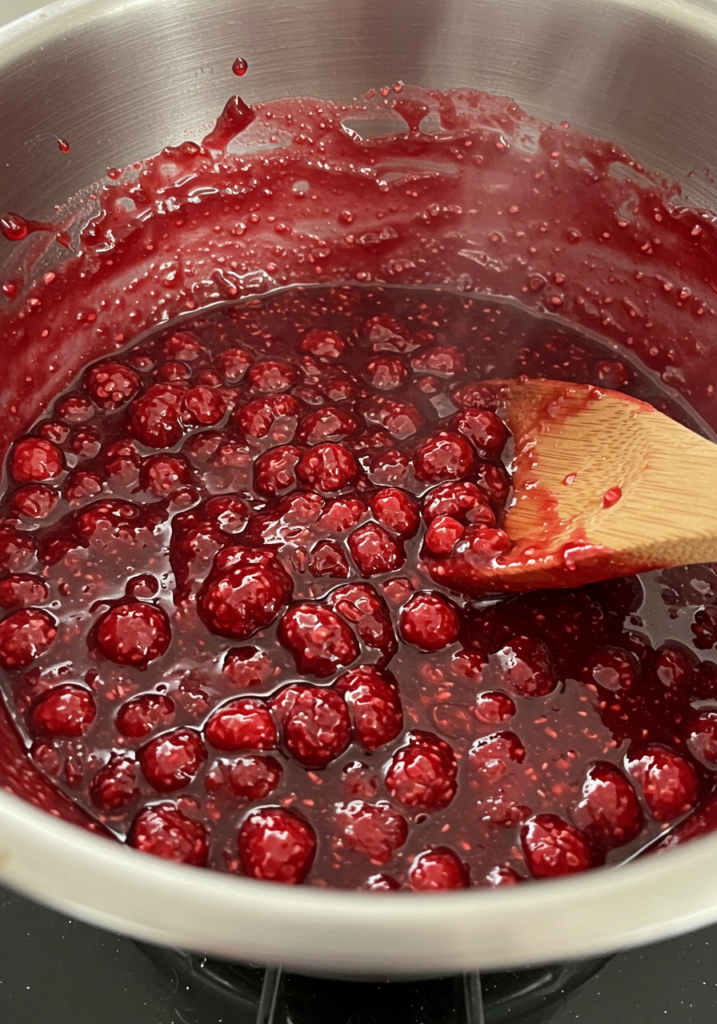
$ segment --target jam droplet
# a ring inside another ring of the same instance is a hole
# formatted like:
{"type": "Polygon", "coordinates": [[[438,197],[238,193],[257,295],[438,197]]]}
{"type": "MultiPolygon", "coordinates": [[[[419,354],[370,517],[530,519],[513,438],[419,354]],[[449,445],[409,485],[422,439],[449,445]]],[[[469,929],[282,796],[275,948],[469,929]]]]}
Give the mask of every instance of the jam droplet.
{"type": "Polygon", "coordinates": [[[605,508],[609,508],[618,502],[622,496],[622,491],[620,487],[616,486],[611,488],[606,491],[603,497],[603,505],[605,508]]]}
{"type": "Polygon", "coordinates": [[[241,57],[237,57],[232,64],[232,71],[236,76],[241,77],[245,75],[248,69],[248,64],[245,58],[241,57]]]}
{"type": "Polygon", "coordinates": [[[68,154],[70,151],[70,144],[67,140],[60,138],[58,141],[58,147],[63,154],[68,154]]]}

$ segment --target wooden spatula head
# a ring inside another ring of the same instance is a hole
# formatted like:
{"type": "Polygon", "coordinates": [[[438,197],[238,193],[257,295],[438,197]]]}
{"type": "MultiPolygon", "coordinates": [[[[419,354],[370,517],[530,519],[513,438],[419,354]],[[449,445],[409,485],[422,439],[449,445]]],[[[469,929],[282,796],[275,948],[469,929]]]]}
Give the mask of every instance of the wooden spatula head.
{"type": "Polygon", "coordinates": [[[504,526],[513,544],[509,551],[488,563],[466,552],[430,563],[434,579],[465,593],[526,590],[542,587],[568,587],[661,567],[717,560],[717,446],[639,400],[600,388],[557,381],[527,380],[493,382],[515,445],[513,476],[514,496],[504,526]]]}

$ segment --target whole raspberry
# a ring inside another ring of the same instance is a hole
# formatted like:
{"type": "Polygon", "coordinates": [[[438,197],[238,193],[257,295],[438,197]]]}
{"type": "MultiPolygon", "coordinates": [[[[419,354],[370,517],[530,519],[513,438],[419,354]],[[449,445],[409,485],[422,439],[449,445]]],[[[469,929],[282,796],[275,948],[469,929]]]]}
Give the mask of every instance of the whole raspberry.
{"type": "Polygon", "coordinates": [[[129,846],[147,853],[173,861],[202,867],[207,864],[209,849],[209,836],[204,825],[187,817],[171,803],[159,803],[141,810],[134,819],[128,833],[127,842],[129,846]]]}
{"type": "Polygon", "coordinates": [[[226,411],[226,403],[220,391],[210,387],[201,385],[190,389],[184,393],[181,403],[181,418],[184,423],[193,426],[214,426],[222,420],[226,411]]]}
{"type": "Polygon", "coordinates": [[[380,426],[385,430],[396,440],[401,441],[416,434],[423,425],[424,421],[423,417],[413,405],[407,402],[381,397],[367,403],[364,407],[364,416],[369,425],[380,426]]]}
{"type": "Polygon", "coordinates": [[[460,621],[458,609],[451,601],[439,594],[431,592],[419,592],[404,605],[400,615],[400,630],[405,641],[416,646],[425,651],[435,651],[443,649],[457,639],[460,629],[460,621]]]}
{"type": "Polygon", "coordinates": [[[140,488],[158,498],[164,498],[178,487],[188,482],[191,478],[190,467],[182,456],[155,455],[149,457],[142,462],[140,469],[140,488]]]}
{"type": "Polygon", "coordinates": [[[217,749],[226,751],[247,750],[270,750],[276,747],[278,739],[277,729],[271,714],[264,701],[257,698],[239,698],[229,702],[214,712],[207,722],[204,729],[206,740],[217,749]]]}
{"type": "Polygon", "coordinates": [[[214,360],[214,364],[221,375],[231,384],[238,383],[245,375],[253,360],[252,354],[239,347],[230,347],[219,353],[214,360]]]}
{"type": "Polygon", "coordinates": [[[60,475],[65,467],[64,455],[51,441],[35,437],[27,437],[17,442],[11,452],[9,463],[10,474],[14,480],[20,483],[27,483],[50,480],[60,475]]]}
{"type": "Polygon", "coordinates": [[[407,735],[408,744],[395,753],[386,772],[386,785],[389,792],[396,800],[408,807],[432,811],[444,808],[452,801],[456,791],[457,764],[452,750],[447,744],[432,733],[416,731],[407,735]]]}
{"type": "Polygon", "coordinates": [[[492,888],[496,888],[513,885],[524,881],[517,871],[509,866],[503,865],[497,865],[489,871],[485,877],[483,884],[492,888]]]}
{"type": "Polygon", "coordinates": [[[99,621],[96,632],[96,643],[101,653],[110,660],[118,664],[146,669],[150,662],[163,655],[168,649],[171,637],[169,621],[165,613],[159,608],[140,602],[132,602],[114,607],[99,621]]]}
{"type": "Polygon", "coordinates": [[[84,735],[95,720],[97,713],[95,701],[89,690],[73,684],[65,684],[53,688],[43,693],[32,708],[29,717],[30,731],[37,736],[72,738],[84,735]]]}
{"type": "MultiPolygon", "coordinates": [[[[12,497],[13,508],[20,514],[32,519],[39,520],[44,519],[54,511],[59,501],[59,494],[54,488],[41,484],[29,484],[16,491],[12,497]]],[[[65,491],[67,486],[66,482],[65,491]]]]}
{"type": "Polygon", "coordinates": [[[151,385],[143,394],[133,400],[129,408],[129,426],[132,436],[148,448],[171,448],[182,438],[183,431],[180,415],[182,399],[185,393],[185,388],[178,384],[168,384],[159,383],[151,385]]]}
{"type": "Polygon", "coordinates": [[[464,373],[466,369],[465,358],[461,350],[453,346],[443,346],[435,345],[426,349],[412,358],[411,363],[412,369],[417,373],[426,373],[447,378],[464,373]]]}
{"type": "Polygon", "coordinates": [[[419,480],[435,483],[451,480],[460,480],[468,476],[475,467],[476,459],[473,449],[469,442],[460,435],[447,431],[441,431],[422,443],[415,452],[414,461],[415,472],[419,480]]]}
{"type": "Polygon", "coordinates": [[[499,456],[505,444],[507,437],[507,432],[503,423],[493,412],[477,409],[468,409],[457,414],[451,422],[451,428],[461,434],[468,439],[481,457],[485,459],[494,459],[499,456]]]}
{"type": "Polygon", "coordinates": [[[4,572],[21,572],[30,568],[35,558],[36,547],[33,539],[27,534],[9,527],[0,527],[0,569],[4,572]]]}
{"type": "Polygon", "coordinates": [[[700,788],[699,781],[695,768],[687,759],[674,751],[657,745],[647,746],[640,756],[628,758],[626,763],[629,773],[640,785],[650,812],[657,822],[669,822],[690,810],[697,802],[700,788]]]}
{"type": "Polygon", "coordinates": [[[254,464],[254,488],[261,494],[271,497],[282,493],[296,486],[296,467],[301,455],[300,449],[292,445],[284,445],[269,449],[260,455],[254,464]]]}
{"type": "Polygon", "coordinates": [[[334,362],[340,358],[347,346],[347,341],[340,335],[334,331],[323,329],[312,329],[302,338],[299,344],[300,351],[311,355],[323,362],[334,362]]]}
{"type": "Polygon", "coordinates": [[[242,823],[238,836],[238,852],[243,873],[249,877],[288,884],[297,884],[305,879],[312,866],[316,849],[316,836],[310,825],[295,813],[278,807],[267,807],[250,812],[242,823]]]}
{"type": "Polygon", "coordinates": [[[411,538],[417,532],[420,521],[417,505],[412,497],[405,492],[397,488],[385,488],[378,491],[371,499],[371,509],[377,522],[390,531],[403,539],[411,538]]]}
{"type": "Polygon", "coordinates": [[[298,425],[296,437],[302,444],[311,445],[317,445],[323,442],[337,442],[357,432],[359,428],[358,420],[349,412],[334,406],[325,406],[305,415],[298,425]]]}
{"type": "Polygon", "coordinates": [[[371,585],[364,583],[349,583],[334,589],[328,597],[327,604],[353,626],[361,641],[368,647],[378,649],[382,655],[380,662],[385,665],[397,651],[397,643],[387,604],[371,585]]]}
{"type": "Polygon", "coordinates": [[[572,816],[575,823],[594,841],[609,848],[620,846],[633,840],[638,836],[644,824],[644,816],[637,795],[625,775],[615,766],[607,762],[597,762],[588,771],[582,792],[582,800],[575,809],[572,816]]]}
{"type": "Polygon", "coordinates": [[[467,866],[463,863],[454,851],[447,847],[439,846],[422,852],[413,859],[408,870],[408,878],[411,888],[415,891],[433,891],[464,888],[469,885],[469,874],[467,866]]]}
{"type": "Polygon", "coordinates": [[[350,574],[350,567],[342,549],[336,541],[319,541],[311,550],[308,565],[309,570],[313,576],[319,578],[324,577],[347,578],[350,574]]]}
{"type": "Polygon", "coordinates": [[[385,800],[373,805],[360,800],[354,800],[347,803],[340,803],[335,806],[333,818],[334,846],[335,850],[350,849],[367,856],[372,864],[384,865],[406,841],[408,834],[408,826],[404,817],[392,809],[385,800]]]}
{"type": "Polygon", "coordinates": [[[119,708],[116,718],[117,729],[124,736],[135,739],[142,738],[159,726],[166,727],[170,725],[174,717],[175,709],[174,701],[166,695],[157,693],[147,693],[130,698],[119,708]]]}
{"type": "Polygon", "coordinates": [[[25,608],[12,613],[0,621],[0,666],[7,670],[11,670],[28,666],[38,657],[46,652],[56,637],[57,629],[54,618],[47,612],[33,608],[25,608]]]}
{"type": "Polygon", "coordinates": [[[490,662],[499,674],[502,685],[521,696],[528,697],[542,697],[552,692],[557,685],[557,678],[550,651],[541,641],[531,637],[520,636],[512,639],[491,657],[490,662]]]}
{"type": "Polygon", "coordinates": [[[459,481],[440,485],[429,491],[423,499],[422,513],[425,521],[429,526],[438,517],[448,516],[460,522],[467,522],[491,526],[495,525],[495,516],[490,506],[487,492],[470,481],[459,481]]]}
{"type": "Polygon", "coordinates": [[[289,364],[275,360],[264,360],[254,364],[248,372],[247,379],[249,385],[260,392],[269,393],[274,393],[288,390],[298,379],[297,370],[289,364]]]}
{"type": "Polygon", "coordinates": [[[404,362],[398,357],[386,355],[379,355],[368,361],[365,370],[365,377],[372,387],[381,390],[391,390],[400,387],[408,375],[408,369],[404,362]]]}
{"type": "Polygon", "coordinates": [[[182,788],[192,781],[207,756],[206,749],[198,733],[190,729],[179,729],[161,734],[144,746],[139,752],[139,760],[144,776],[153,788],[160,793],[169,792],[182,788]]]}
{"type": "Polygon", "coordinates": [[[117,409],[136,396],[141,386],[141,380],[138,374],[128,366],[116,361],[105,361],[94,365],[86,374],[84,380],[84,385],[93,401],[101,408],[107,410],[117,409]]]}
{"type": "Polygon", "coordinates": [[[290,598],[293,591],[293,582],[276,556],[267,551],[236,547],[225,549],[216,557],[212,571],[197,596],[197,609],[200,617],[210,631],[218,635],[235,639],[246,639],[258,630],[270,625],[290,598]]]}
{"type": "Polygon", "coordinates": [[[295,399],[287,395],[270,395],[261,399],[256,399],[239,408],[234,415],[234,420],[248,437],[260,440],[271,434],[276,444],[290,441],[294,434],[298,417],[302,408],[295,399]]]}
{"type": "Polygon", "coordinates": [[[404,564],[405,554],[403,543],[392,536],[378,523],[368,522],[354,530],[348,537],[348,546],[354,561],[361,575],[367,577],[392,572],[398,569],[404,564]]]}
{"type": "Polygon", "coordinates": [[[385,674],[372,666],[361,666],[344,674],[336,681],[334,688],[343,698],[347,706],[355,734],[361,746],[370,753],[394,739],[400,734],[403,724],[403,713],[398,693],[385,674]]]}
{"type": "Polygon", "coordinates": [[[527,866],[533,878],[555,877],[585,870],[593,865],[594,859],[587,839],[581,831],[554,814],[540,814],[526,822],[521,829],[520,839],[527,866]]]}
{"type": "Polygon", "coordinates": [[[49,592],[47,585],[39,577],[28,574],[15,574],[0,580],[0,607],[4,609],[23,607],[45,602],[48,598],[49,592]]]}
{"type": "Polygon", "coordinates": [[[282,768],[278,761],[272,756],[245,755],[228,762],[217,762],[207,771],[204,782],[206,791],[213,796],[225,796],[246,802],[264,799],[278,787],[282,777],[282,768]]]}
{"type": "Polygon", "coordinates": [[[344,489],[356,481],[359,474],[359,467],[352,453],[345,446],[335,443],[326,443],[312,446],[300,459],[297,466],[297,477],[303,485],[323,493],[329,493],[344,489]]]}
{"type": "Polygon", "coordinates": [[[324,605],[305,602],[291,607],[279,621],[277,635],[280,641],[292,654],[299,670],[320,677],[327,677],[349,664],[358,656],[359,650],[354,634],[343,619],[324,605]]]}
{"type": "Polygon", "coordinates": [[[137,784],[137,765],[133,757],[114,753],[109,760],[94,776],[90,784],[89,791],[90,798],[95,807],[106,813],[116,813],[124,810],[132,801],[139,792],[137,784]]]}
{"type": "Polygon", "coordinates": [[[323,768],[341,754],[348,745],[350,734],[350,720],[346,704],[338,694],[329,689],[299,684],[294,684],[287,687],[272,699],[271,705],[281,723],[284,743],[289,753],[303,766],[313,768],[323,768]]]}

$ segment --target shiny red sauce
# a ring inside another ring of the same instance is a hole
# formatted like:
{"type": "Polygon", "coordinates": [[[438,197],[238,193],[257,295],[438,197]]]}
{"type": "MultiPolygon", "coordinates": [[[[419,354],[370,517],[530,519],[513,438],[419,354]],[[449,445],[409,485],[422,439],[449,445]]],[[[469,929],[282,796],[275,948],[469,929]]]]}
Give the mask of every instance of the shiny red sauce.
{"type": "MultiPolygon", "coordinates": [[[[61,222],[78,254],[38,278],[29,255],[7,278],[0,336],[10,353],[3,435],[10,452],[0,515],[0,653],[5,699],[3,785],[41,806],[159,856],[262,878],[327,886],[430,890],[555,876],[630,857],[675,824],[668,841],[708,828],[717,751],[717,579],[711,565],[677,569],[564,591],[468,599],[440,585],[430,568],[461,544],[502,545],[501,519],[510,497],[510,437],[480,382],[523,374],[589,382],[635,395],[704,432],[714,426],[714,390],[700,359],[712,340],[715,231],[710,215],[677,207],[675,194],[612,145],[530,119],[508,101],[465,91],[444,94],[402,88],[400,95],[349,106],[286,99],[251,108],[233,97],[202,146],[188,143],[109,178],[85,227],[61,222]]],[[[8,213],[3,219],[17,238],[47,227],[8,213]]]]}

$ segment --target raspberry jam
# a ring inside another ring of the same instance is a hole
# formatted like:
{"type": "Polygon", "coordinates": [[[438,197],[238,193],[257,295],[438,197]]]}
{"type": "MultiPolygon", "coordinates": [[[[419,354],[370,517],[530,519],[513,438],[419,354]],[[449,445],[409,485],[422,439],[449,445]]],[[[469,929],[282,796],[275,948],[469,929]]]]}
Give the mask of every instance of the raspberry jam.
{"type": "MultiPolygon", "coordinates": [[[[2,785],[52,812],[159,857],[274,881],[384,891],[499,886],[621,862],[670,829],[665,846],[714,827],[717,758],[717,579],[712,565],[675,569],[562,591],[464,597],[442,586],[436,566],[467,545],[489,557],[506,549],[503,517],[511,496],[511,439],[484,380],[527,374],[624,390],[703,432],[715,426],[714,385],[702,368],[714,337],[713,277],[717,230],[708,215],[688,209],[617,147],[530,118],[507,100],[471,93],[404,89],[399,98],[346,105],[287,99],[250,107],[234,96],[201,146],[188,142],[107,178],[89,224],[65,236],[80,252],[40,278],[22,263],[3,286],[0,338],[9,354],[0,437],[9,451],[0,508],[0,629],[2,785]],[[372,118],[392,121],[379,138],[372,118]]],[[[8,214],[17,238],[47,228],[8,214]]]]}
{"type": "Polygon", "coordinates": [[[493,552],[509,543],[500,526],[510,495],[510,437],[481,381],[492,375],[565,373],[596,382],[608,363],[630,392],[666,402],[654,380],[598,341],[510,304],[450,292],[348,286],[292,288],[184,318],[89,366],[10,450],[2,516],[0,662],[6,674],[6,696],[35,765],[79,807],[128,844],[163,857],[288,883],[423,891],[555,876],[626,857],[688,814],[711,789],[717,758],[717,670],[710,653],[716,640],[699,602],[700,591],[717,587],[712,567],[675,570],[576,589],[469,600],[436,584],[432,568],[460,542],[493,552]]]}

